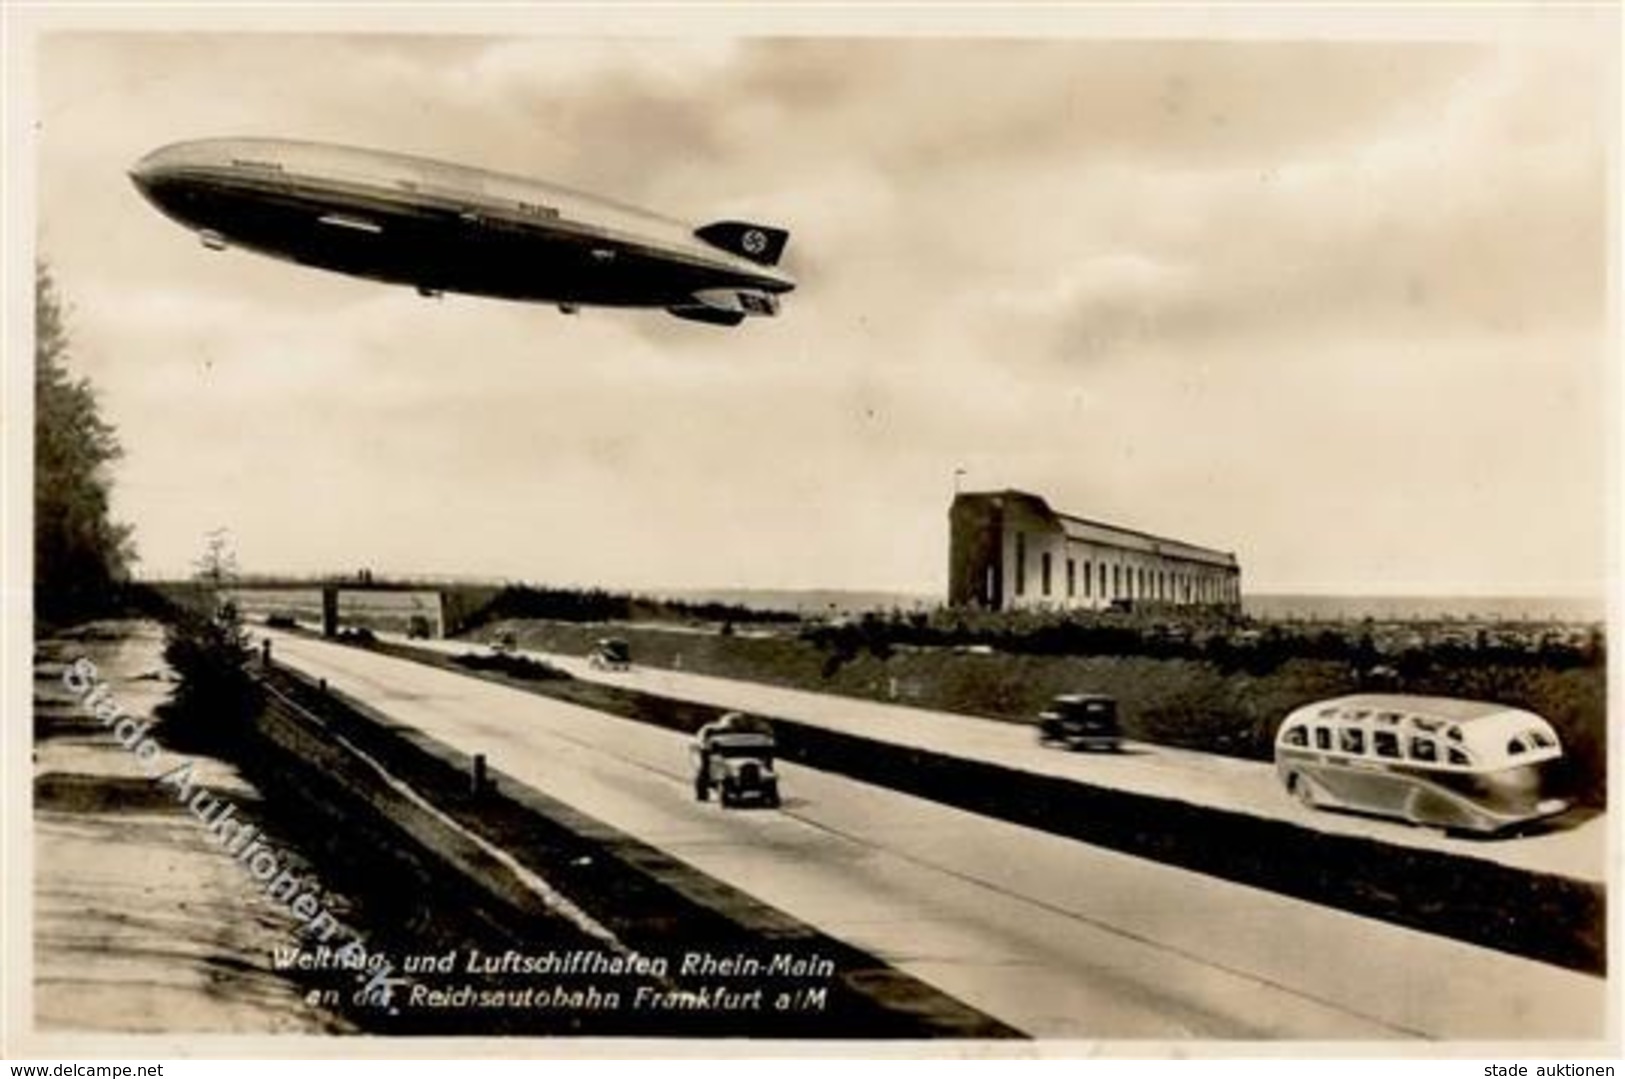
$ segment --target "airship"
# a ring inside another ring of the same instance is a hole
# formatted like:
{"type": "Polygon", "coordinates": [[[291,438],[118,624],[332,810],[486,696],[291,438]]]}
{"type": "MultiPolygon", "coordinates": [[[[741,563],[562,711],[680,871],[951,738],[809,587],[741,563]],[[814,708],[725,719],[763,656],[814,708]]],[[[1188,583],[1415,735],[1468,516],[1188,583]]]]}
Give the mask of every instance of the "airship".
{"type": "Polygon", "coordinates": [[[584,306],[662,308],[681,319],[734,327],[750,316],[775,316],[794,281],[776,268],[790,235],[782,228],[731,219],[695,226],[601,197],[532,179],[419,157],[349,146],[274,139],[222,138],[178,142],[150,152],[130,169],[130,177],[145,198],[215,251],[231,247],[385,283],[411,286],[426,297],[449,293],[554,304],[569,314],[584,306]]]}

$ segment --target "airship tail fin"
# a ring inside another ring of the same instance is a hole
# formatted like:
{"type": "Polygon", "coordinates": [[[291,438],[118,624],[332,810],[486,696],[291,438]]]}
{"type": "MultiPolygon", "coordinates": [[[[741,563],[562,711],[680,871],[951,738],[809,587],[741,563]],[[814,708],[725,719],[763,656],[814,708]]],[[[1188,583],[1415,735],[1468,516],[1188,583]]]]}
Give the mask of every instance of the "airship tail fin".
{"type": "Polygon", "coordinates": [[[695,236],[711,245],[765,266],[773,266],[778,263],[789,237],[788,231],[768,226],[738,221],[720,221],[703,226],[695,230],[695,236]]]}

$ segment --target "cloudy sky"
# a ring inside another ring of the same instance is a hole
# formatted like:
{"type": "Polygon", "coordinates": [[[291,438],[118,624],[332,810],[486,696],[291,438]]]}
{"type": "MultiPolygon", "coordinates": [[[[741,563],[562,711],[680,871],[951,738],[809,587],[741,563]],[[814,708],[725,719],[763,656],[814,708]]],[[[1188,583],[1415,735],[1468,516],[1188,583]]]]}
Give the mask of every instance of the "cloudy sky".
{"type": "Polygon", "coordinates": [[[38,45],[38,246],[71,303],[76,366],[93,379],[128,452],[117,470],[116,512],[135,525],[145,573],[184,571],[212,527],[229,527],[245,569],[457,572],[615,586],[852,587],[942,592],[954,469],[967,489],[1023,488],[1071,512],[1238,552],[1249,592],[1597,593],[1605,571],[1610,416],[1607,354],[1611,34],[1551,19],[1547,34],[1365,41],[1330,32],[1274,41],[1169,32],[1165,40],[570,36],[54,33],[38,45]],[[124,174],[134,159],[168,141],[223,135],[285,136],[387,148],[545,178],[696,222],[739,216],[791,229],[786,267],[800,282],[780,317],[725,331],[650,312],[582,311],[416,294],[232,251],[212,253],[143,202],[124,174]]]}

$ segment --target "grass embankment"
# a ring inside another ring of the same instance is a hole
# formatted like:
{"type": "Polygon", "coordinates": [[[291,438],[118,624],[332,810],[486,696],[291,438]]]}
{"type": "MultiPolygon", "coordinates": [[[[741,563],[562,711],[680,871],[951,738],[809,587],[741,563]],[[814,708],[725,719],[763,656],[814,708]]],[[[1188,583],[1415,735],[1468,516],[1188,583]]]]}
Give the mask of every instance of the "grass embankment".
{"type": "MultiPolygon", "coordinates": [[[[522,648],[582,655],[607,633],[629,640],[635,663],[1017,722],[1030,722],[1055,694],[1081,691],[1104,692],[1119,699],[1125,732],[1134,739],[1257,760],[1272,760],[1274,730],[1289,711],[1314,700],[1368,689],[1350,663],[1297,657],[1261,671],[1193,659],[1137,656],[1054,656],[898,646],[885,658],[866,652],[833,666],[828,650],[795,635],[751,636],[621,625],[609,627],[525,620],[502,622],[485,627],[477,636],[484,641],[510,631],[522,648]]],[[[1570,771],[1566,782],[1583,805],[1600,808],[1606,804],[1606,679],[1602,666],[1552,669],[1533,664],[1477,663],[1448,666],[1439,663],[1406,677],[1404,691],[1494,701],[1535,711],[1553,722],[1567,749],[1570,771]]]]}

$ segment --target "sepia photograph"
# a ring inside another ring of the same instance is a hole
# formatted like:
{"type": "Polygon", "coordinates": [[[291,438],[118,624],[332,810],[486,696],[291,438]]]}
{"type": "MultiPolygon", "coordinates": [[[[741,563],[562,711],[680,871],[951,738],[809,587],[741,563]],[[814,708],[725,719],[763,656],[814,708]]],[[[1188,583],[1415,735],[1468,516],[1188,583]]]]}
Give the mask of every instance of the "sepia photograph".
{"type": "Polygon", "coordinates": [[[1617,562],[1619,8],[1612,6],[1406,8],[684,8],[163,8],[12,10],[6,69],[5,1056],[91,1056],[152,1044],[175,1056],[415,1055],[431,1044],[496,1056],[711,1055],[1487,1056],[1588,1060],[1620,1052],[1609,899],[1618,847],[1610,807],[1608,636],[1617,562]]]}

